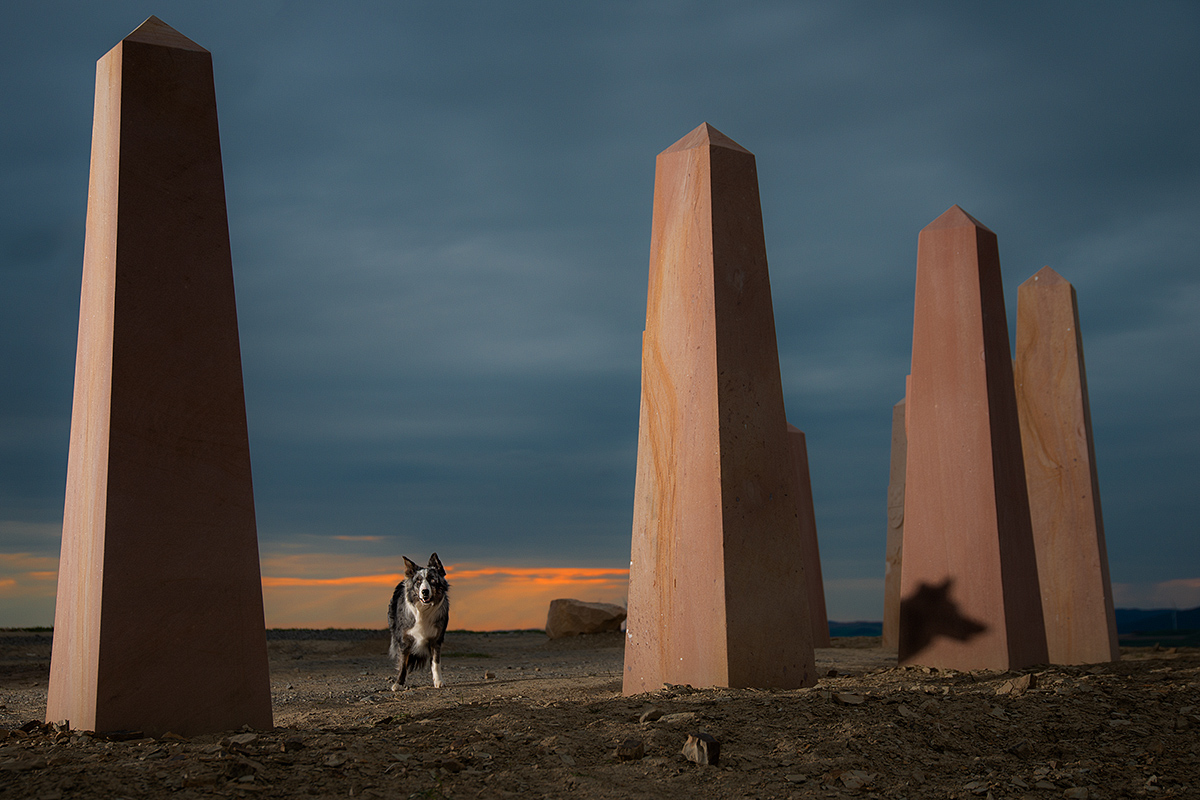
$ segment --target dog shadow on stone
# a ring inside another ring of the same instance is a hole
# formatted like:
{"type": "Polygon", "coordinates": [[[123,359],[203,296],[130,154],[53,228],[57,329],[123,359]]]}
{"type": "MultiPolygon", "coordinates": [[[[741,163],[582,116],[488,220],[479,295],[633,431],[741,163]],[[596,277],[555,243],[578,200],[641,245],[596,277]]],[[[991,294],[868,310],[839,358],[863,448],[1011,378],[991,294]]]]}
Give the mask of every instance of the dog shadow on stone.
{"type": "Polygon", "coordinates": [[[960,641],[967,641],[987,630],[986,626],[963,615],[958,606],[950,597],[950,590],[954,579],[948,578],[939,585],[922,583],[908,598],[902,599],[900,606],[900,627],[898,661],[903,663],[919,654],[937,637],[946,637],[960,641]]]}

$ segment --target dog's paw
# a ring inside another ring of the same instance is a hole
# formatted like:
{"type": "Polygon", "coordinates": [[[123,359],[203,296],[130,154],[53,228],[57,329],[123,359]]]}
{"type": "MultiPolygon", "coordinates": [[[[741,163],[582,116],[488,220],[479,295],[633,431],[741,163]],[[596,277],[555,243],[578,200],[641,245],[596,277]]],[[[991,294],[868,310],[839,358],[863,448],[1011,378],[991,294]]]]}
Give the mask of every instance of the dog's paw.
{"type": "Polygon", "coordinates": [[[438,688],[438,689],[442,688],[443,684],[440,680],[438,680],[433,682],[433,684],[434,688],[438,688]]]}
{"type": "Polygon", "coordinates": [[[396,692],[404,688],[400,683],[394,682],[391,686],[391,691],[396,692]]]}

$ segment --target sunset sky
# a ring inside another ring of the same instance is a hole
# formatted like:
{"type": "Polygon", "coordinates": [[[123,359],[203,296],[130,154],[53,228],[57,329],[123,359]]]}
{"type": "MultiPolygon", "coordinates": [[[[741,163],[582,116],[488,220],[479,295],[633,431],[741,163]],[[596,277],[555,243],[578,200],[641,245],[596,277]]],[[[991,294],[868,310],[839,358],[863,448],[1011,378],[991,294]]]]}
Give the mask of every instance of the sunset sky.
{"type": "Polygon", "coordinates": [[[655,155],[705,120],[756,154],[788,421],[806,432],[829,615],[838,620],[881,619],[891,414],[909,372],[917,232],[956,203],[998,234],[1011,332],[1018,285],[1047,264],[1077,287],[1113,589],[1119,606],[1200,606],[1200,262],[1200,7],[1198,3],[579,2],[46,2],[0,8],[0,181],[0,626],[51,625],[67,459],[96,61],[152,13],[213,52],[268,625],[380,627],[403,554],[422,563],[436,550],[451,571],[457,628],[540,627],[553,597],[623,602],[629,554],[655,155]]]}

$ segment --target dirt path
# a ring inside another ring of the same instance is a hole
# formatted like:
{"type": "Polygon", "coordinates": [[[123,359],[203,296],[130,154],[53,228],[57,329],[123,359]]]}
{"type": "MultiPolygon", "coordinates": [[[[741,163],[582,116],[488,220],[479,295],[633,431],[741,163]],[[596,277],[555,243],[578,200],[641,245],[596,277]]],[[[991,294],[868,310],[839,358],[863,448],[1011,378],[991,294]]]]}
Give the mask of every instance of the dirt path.
{"type": "Polygon", "coordinates": [[[276,730],[197,737],[115,741],[38,725],[10,731],[43,715],[50,637],[0,632],[0,798],[151,797],[618,797],[688,798],[709,797],[1051,798],[1200,797],[1200,652],[1127,651],[1120,662],[1092,667],[1051,667],[1019,673],[960,673],[902,669],[870,640],[840,640],[839,647],[817,651],[821,682],[813,689],[786,691],[668,689],[634,697],[620,696],[622,641],[618,634],[552,642],[539,633],[450,634],[444,660],[445,689],[435,691],[424,673],[409,690],[393,693],[382,632],[275,632],[270,647],[276,730]],[[699,767],[679,755],[689,732],[706,731],[722,744],[719,765],[699,767]],[[641,745],[644,757],[620,761],[616,747],[629,739],[641,745]],[[648,709],[662,714],[655,721],[639,722],[648,709]]]}

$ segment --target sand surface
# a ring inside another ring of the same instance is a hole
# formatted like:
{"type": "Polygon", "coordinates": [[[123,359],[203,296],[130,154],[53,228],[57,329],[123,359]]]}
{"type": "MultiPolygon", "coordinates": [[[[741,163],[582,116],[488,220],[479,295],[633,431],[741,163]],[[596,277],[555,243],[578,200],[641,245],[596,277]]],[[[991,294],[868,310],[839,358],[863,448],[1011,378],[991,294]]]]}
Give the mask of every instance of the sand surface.
{"type": "Polygon", "coordinates": [[[874,639],[835,640],[836,647],[816,651],[821,681],[811,690],[767,691],[673,687],[629,698],[621,695],[622,638],[617,634],[551,641],[539,632],[450,634],[446,642],[442,690],[432,688],[428,673],[419,674],[406,691],[390,692],[393,673],[383,632],[271,632],[270,647],[275,730],[231,732],[187,739],[95,736],[39,724],[44,714],[50,635],[0,631],[0,798],[149,797],[668,797],[1104,798],[1200,796],[1200,651],[1127,650],[1119,663],[1079,667],[1045,667],[1014,673],[959,673],[899,667],[874,639]],[[698,767],[679,754],[689,734],[704,731],[721,745],[719,764],[698,767]],[[648,710],[663,715],[652,721],[639,721],[648,710]],[[641,758],[617,758],[622,743],[628,752],[641,758]]]}

